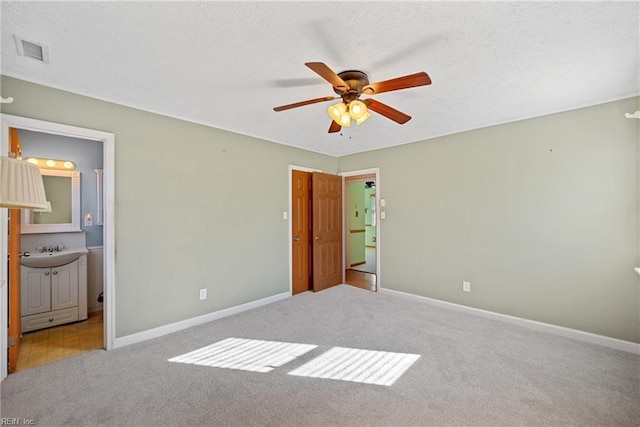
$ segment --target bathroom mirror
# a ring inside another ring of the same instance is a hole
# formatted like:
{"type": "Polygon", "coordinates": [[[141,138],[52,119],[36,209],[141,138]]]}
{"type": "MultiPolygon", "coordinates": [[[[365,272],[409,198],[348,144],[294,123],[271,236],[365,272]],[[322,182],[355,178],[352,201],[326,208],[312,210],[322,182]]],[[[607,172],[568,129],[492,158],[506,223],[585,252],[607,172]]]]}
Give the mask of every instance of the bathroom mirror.
{"type": "Polygon", "coordinates": [[[51,205],[51,211],[47,212],[31,210],[23,210],[21,230],[21,234],[51,233],[62,232],[81,232],[80,215],[80,172],[41,169],[47,199],[51,205]]]}

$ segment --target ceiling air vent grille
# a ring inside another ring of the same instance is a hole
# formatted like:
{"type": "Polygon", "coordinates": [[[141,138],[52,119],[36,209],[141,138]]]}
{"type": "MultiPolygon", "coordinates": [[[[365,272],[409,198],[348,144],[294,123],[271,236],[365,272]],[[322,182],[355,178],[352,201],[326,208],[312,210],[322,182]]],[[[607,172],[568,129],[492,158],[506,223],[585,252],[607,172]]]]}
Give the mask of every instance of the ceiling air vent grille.
{"type": "Polygon", "coordinates": [[[18,53],[21,56],[28,57],[44,63],[48,63],[48,51],[47,47],[35,42],[28,41],[18,36],[14,36],[18,53]]]}

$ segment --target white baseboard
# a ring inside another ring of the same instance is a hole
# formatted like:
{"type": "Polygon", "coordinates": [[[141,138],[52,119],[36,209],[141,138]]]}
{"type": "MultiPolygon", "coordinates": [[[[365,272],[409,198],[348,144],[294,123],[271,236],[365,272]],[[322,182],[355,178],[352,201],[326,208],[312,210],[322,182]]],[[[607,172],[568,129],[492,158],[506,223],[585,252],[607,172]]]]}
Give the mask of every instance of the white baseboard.
{"type": "Polygon", "coordinates": [[[269,297],[221,310],[192,318],[129,335],[115,339],[114,348],[118,348],[159,337],[191,327],[196,326],[249,310],[281,300],[290,297],[290,292],[284,292],[269,297]]]}
{"type": "Polygon", "coordinates": [[[517,325],[531,329],[603,346],[636,354],[640,354],[640,344],[564,327],[489,311],[439,300],[409,293],[383,288],[380,292],[420,301],[443,308],[455,310],[517,325]]]}

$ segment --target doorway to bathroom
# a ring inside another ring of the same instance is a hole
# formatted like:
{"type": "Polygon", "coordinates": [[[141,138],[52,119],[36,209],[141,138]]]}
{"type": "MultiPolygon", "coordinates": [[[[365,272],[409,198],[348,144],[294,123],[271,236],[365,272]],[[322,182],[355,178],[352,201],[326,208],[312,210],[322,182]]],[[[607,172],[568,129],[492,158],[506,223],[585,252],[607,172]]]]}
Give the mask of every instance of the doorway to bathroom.
{"type": "MultiPolygon", "coordinates": [[[[87,319],[58,326],[43,328],[27,326],[24,331],[20,331],[20,320],[16,321],[15,315],[21,311],[20,285],[13,282],[22,274],[13,273],[0,266],[0,280],[9,285],[2,288],[2,305],[8,308],[9,320],[4,315],[0,322],[2,329],[2,347],[9,351],[22,341],[22,348],[14,355],[2,351],[2,380],[10,371],[21,370],[97,348],[112,349],[114,341],[114,305],[110,298],[113,294],[114,280],[113,254],[114,250],[113,209],[114,192],[113,183],[115,136],[110,133],[14,116],[2,115],[3,140],[0,150],[4,154],[9,152],[9,134],[17,132],[22,138],[22,157],[64,158],[75,162],[87,184],[88,193],[82,195],[81,215],[82,229],[81,233],[67,233],[68,235],[81,234],[86,235],[87,258],[86,263],[87,289],[81,300],[86,299],[87,319]],[[73,151],[71,155],[61,155],[60,147],[65,145],[73,151]]],[[[7,245],[14,247],[17,239],[19,252],[24,235],[34,240],[49,234],[20,235],[20,231],[7,235],[6,209],[2,212],[3,219],[0,227],[2,256],[12,255],[7,245]]]]}

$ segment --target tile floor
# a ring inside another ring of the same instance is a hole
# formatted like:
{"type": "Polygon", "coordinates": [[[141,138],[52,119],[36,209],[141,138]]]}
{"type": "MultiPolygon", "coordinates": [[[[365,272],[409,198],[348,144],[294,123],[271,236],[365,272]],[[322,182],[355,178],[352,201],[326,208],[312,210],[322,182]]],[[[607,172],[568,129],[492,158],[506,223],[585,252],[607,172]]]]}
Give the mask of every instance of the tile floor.
{"type": "Polygon", "coordinates": [[[53,327],[23,334],[17,364],[16,371],[20,371],[97,349],[103,348],[103,311],[89,313],[88,320],[53,327]]]}

